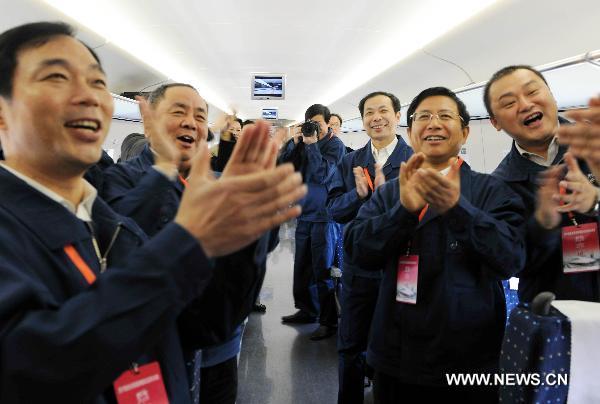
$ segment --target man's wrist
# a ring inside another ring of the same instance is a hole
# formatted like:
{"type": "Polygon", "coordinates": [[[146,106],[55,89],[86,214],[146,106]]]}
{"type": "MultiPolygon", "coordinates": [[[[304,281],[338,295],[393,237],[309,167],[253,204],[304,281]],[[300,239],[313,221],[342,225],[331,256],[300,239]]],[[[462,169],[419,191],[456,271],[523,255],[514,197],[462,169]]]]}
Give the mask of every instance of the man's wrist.
{"type": "Polygon", "coordinates": [[[591,207],[584,215],[596,217],[600,214],[600,188],[595,188],[596,192],[595,198],[593,203],[591,207]]]}
{"type": "Polygon", "coordinates": [[[174,164],[164,163],[160,163],[153,165],[153,168],[162,174],[170,180],[174,182],[177,178],[178,174],[178,169],[174,164]]]}

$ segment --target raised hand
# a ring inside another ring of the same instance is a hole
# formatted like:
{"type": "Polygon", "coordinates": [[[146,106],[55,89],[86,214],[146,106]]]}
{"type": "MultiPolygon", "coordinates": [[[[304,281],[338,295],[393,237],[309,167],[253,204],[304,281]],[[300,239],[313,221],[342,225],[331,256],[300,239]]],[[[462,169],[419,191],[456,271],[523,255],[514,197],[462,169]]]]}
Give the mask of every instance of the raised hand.
{"type": "Polygon", "coordinates": [[[561,125],[558,132],[558,138],[560,143],[569,146],[569,150],[575,157],[585,159],[596,178],[600,178],[600,96],[590,99],[589,104],[589,108],[584,110],[576,110],[565,113],[565,116],[575,121],[575,125],[561,125]]]}
{"type": "Polygon", "coordinates": [[[154,112],[145,98],[139,96],[135,98],[138,102],[143,121],[145,135],[155,153],[155,164],[160,167],[164,168],[165,170],[170,171],[174,169],[178,169],[181,161],[181,154],[171,138],[168,136],[166,128],[160,126],[159,122],[154,112]]]}
{"type": "Polygon", "coordinates": [[[301,175],[294,173],[293,165],[287,164],[247,174],[231,175],[214,180],[209,165],[209,153],[203,141],[192,165],[188,182],[175,221],[192,234],[199,242],[208,257],[222,256],[236,251],[248,245],[257,239],[266,231],[298,216],[301,212],[301,207],[292,205],[306,195],[307,189],[302,183],[301,175]]]}
{"type": "Polygon", "coordinates": [[[406,162],[401,162],[399,177],[400,191],[400,201],[403,207],[409,211],[415,213],[417,213],[426,206],[426,202],[417,191],[418,179],[415,174],[417,170],[421,167],[425,159],[423,153],[416,153],[406,162]]]}
{"type": "Polygon", "coordinates": [[[245,174],[256,173],[275,166],[278,152],[281,142],[280,136],[269,137],[269,124],[264,121],[258,121],[254,124],[245,126],[235,146],[231,156],[223,171],[222,178],[245,174]]]}
{"type": "Polygon", "coordinates": [[[457,205],[460,198],[460,160],[454,159],[446,176],[433,169],[429,168],[425,169],[421,168],[416,171],[415,176],[418,180],[416,187],[418,193],[431,207],[440,214],[444,214],[450,209],[457,205]]]}
{"type": "Polygon", "coordinates": [[[364,199],[368,196],[369,192],[369,187],[368,182],[365,176],[363,168],[359,166],[353,168],[353,172],[355,180],[356,191],[360,199],[364,199]]]}
{"type": "Polygon", "coordinates": [[[563,180],[559,182],[559,186],[572,193],[558,193],[553,195],[554,200],[560,204],[557,211],[564,212],[575,211],[581,213],[589,212],[593,208],[596,203],[598,194],[597,188],[592,185],[587,178],[581,171],[577,161],[571,153],[566,153],[564,158],[568,169],[567,174],[563,180]]]}
{"type": "Polygon", "coordinates": [[[375,167],[375,176],[374,185],[375,189],[384,184],[386,180],[385,176],[382,170],[382,165],[376,162],[375,167]]]}
{"type": "Polygon", "coordinates": [[[536,198],[536,209],[534,215],[536,220],[540,226],[546,229],[552,229],[558,226],[561,222],[561,215],[558,210],[560,205],[553,196],[559,193],[559,187],[560,177],[562,173],[562,167],[558,166],[555,166],[542,173],[539,177],[539,187],[536,198]]]}

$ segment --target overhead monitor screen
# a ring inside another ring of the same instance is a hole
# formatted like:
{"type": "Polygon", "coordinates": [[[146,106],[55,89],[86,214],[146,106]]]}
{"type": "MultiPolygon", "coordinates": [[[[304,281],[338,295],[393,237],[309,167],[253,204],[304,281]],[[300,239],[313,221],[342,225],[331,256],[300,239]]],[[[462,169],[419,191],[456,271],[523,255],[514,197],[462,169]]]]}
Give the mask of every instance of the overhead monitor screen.
{"type": "Polygon", "coordinates": [[[270,100],[277,99],[285,100],[285,75],[281,74],[253,74],[251,82],[251,99],[263,100],[266,99],[270,100]]]}
{"type": "Polygon", "coordinates": [[[262,109],[262,118],[265,119],[270,120],[274,120],[278,119],[278,110],[275,108],[264,108],[266,109],[262,109]]]}

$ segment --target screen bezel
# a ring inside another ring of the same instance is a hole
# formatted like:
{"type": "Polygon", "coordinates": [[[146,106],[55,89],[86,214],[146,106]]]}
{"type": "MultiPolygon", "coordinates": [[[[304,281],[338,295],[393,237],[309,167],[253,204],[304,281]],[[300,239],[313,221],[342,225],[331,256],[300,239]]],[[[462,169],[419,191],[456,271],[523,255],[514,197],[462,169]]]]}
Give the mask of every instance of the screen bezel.
{"type": "Polygon", "coordinates": [[[264,73],[253,73],[251,77],[251,82],[250,86],[251,92],[251,99],[256,100],[284,100],[286,92],[286,74],[264,73]],[[274,78],[281,79],[282,85],[282,91],[281,96],[271,95],[255,95],[255,89],[254,85],[257,77],[264,78],[274,78]]]}
{"type": "Polygon", "coordinates": [[[262,119],[269,120],[277,120],[278,118],[278,109],[276,108],[263,108],[261,111],[261,115],[262,119]],[[274,111],[275,113],[275,118],[271,118],[265,117],[264,111],[274,111]]]}

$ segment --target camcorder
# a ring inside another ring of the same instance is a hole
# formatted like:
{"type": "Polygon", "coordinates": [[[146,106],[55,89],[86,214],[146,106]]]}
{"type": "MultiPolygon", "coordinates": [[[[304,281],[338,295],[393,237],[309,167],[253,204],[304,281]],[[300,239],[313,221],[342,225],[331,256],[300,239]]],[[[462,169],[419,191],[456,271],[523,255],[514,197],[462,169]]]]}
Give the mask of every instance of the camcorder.
{"type": "Polygon", "coordinates": [[[301,132],[303,136],[308,137],[316,136],[321,133],[320,132],[320,125],[318,122],[310,120],[306,120],[301,126],[301,132]]]}

